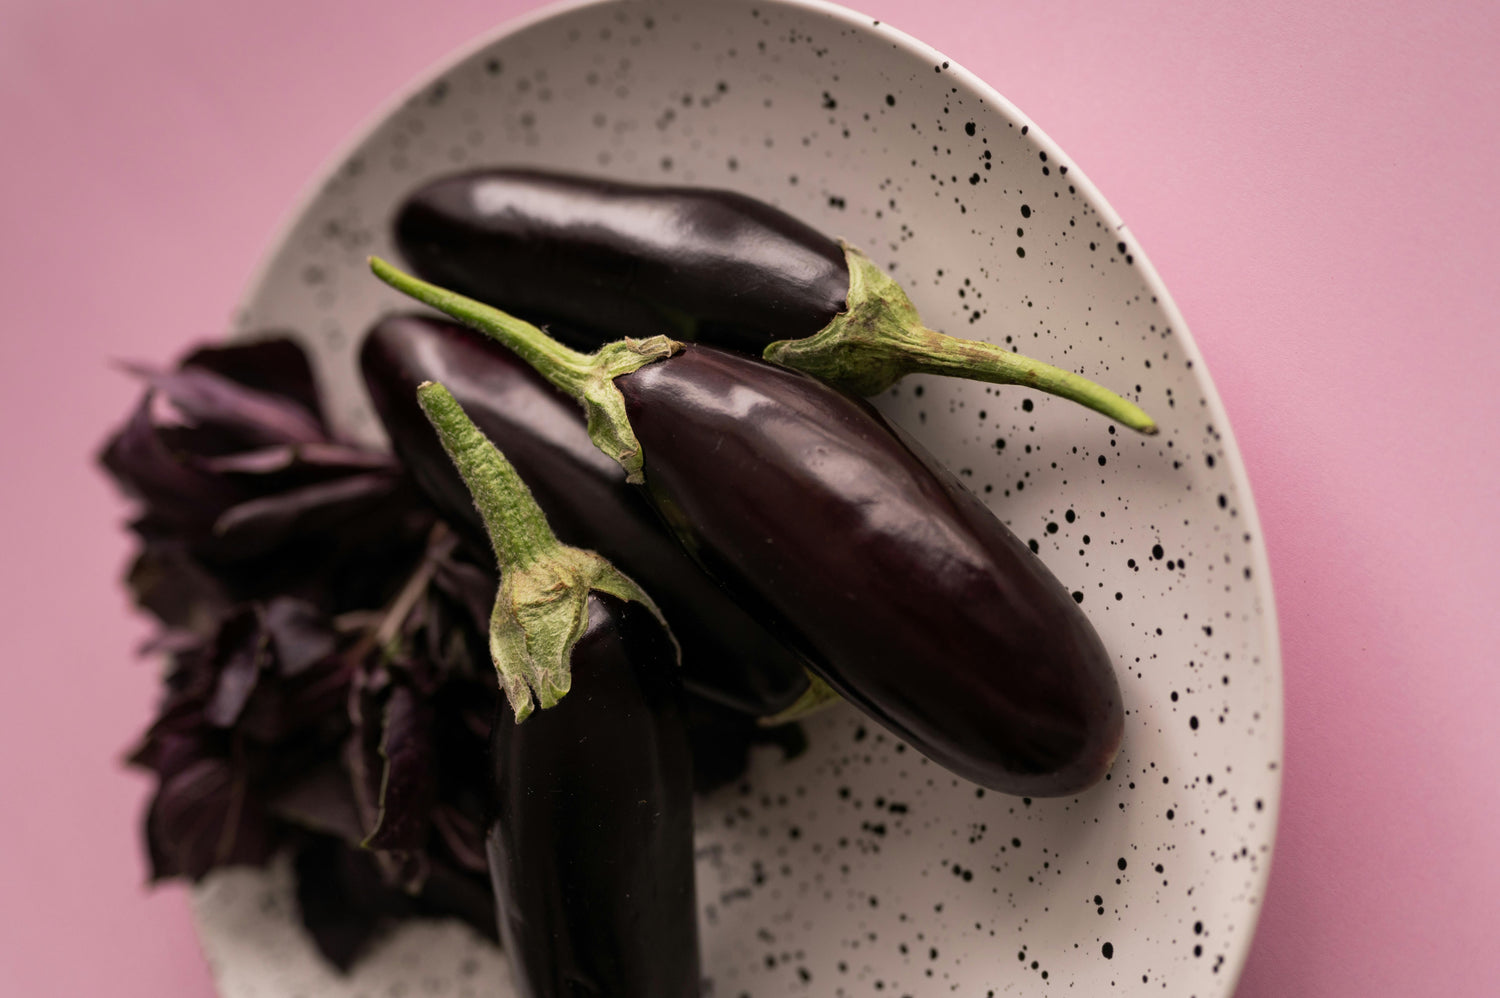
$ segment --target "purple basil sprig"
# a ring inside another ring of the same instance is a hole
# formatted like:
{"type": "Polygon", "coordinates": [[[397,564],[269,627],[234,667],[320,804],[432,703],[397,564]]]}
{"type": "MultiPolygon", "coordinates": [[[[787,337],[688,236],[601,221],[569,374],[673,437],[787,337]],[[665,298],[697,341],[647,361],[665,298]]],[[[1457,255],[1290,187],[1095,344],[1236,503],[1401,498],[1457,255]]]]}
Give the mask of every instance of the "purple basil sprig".
{"type": "MultiPolygon", "coordinates": [[[[279,852],[290,855],[302,922],[328,961],[345,970],[383,933],[402,919],[421,916],[457,917],[492,939],[497,935],[484,846],[489,731],[500,698],[485,636],[498,579],[488,551],[463,546],[392,457],[337,437],[323,417],[311,366],[295,341],[277,336],[255,342],[195,349],[170,371],[126,366],[144,385],[142,397],[99,455],[103,467],[139,508],[129,525],[140,545],[124,580],[137,604],[160,625],[143,650],[165,660],[158,714],[127,760],[154,775],[156,787],[144,821],[152,880],[198,880],[220,867],[262,865],[279,852]]],[[[709,701],[688,698],[697,790],[705,792],[740,778],[752,744],[775,743],[789,756],[803,745],[796,725],[770,729],[709,701]]]]}
{"type": "Polygon", "coordinates": [[[146,650],[167,656],[159,714],[128,759],[157,778],[144,829],[153,879],[199,879],[218,867],[264,864],[277,850],[291,852],[305,924],[329,960],[344,968],[394,919],[417,914],[453,914],[494,936],[481,834],[483,806],[473,788],[497,691],[471,614],[477,592],[495,590],[492,570],[460,560],[449,534],[389,455],[337,438],[323,418],[306,356],[292,340],[276,338],[248,344],[197,349],[170,371],[127,366],[146,387],[138,404],[102,450],[101,464],[140,508],[130,525],[141,545],[125,580],[138,604],[161,623],[146,650]]]}

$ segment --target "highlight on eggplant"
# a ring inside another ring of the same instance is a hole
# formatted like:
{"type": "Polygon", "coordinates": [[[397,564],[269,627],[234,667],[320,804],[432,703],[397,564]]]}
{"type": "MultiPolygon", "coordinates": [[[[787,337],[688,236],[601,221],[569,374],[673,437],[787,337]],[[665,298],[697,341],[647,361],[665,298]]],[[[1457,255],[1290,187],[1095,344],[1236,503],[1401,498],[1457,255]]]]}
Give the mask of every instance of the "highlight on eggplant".
{"type": "Polygon", "coordinates": [[[441,176],[408,195],[393,223],[397,247],[420,277],[539,323],[555,323],[560,336],[581,347],[595,347],[617,339],[667,333],[678,339],[738,350],[818,377],[855,395],[876,396],[908,374],[927,373],[1030,388],[1074,401],[1142,433],[1155,434],[1158,426],[1137,404],[1082,376],[982,341],[956,338],[925,327],[903,287],[855,247],[827,236],[765,202],[728,190],[636,184],[530,168],[496,167],[441,176]]]}
{"type": "Polygon", "coordinates": [[[563,346],[529,323],[371,260],[372,269],[392,286],[511,346],[552,383],[590,406],[595,442],[625,466],[694,557],[728,590],[797,646],[831,688],[935,762],[981,786],[1023,796],[1075,794],[1103,778],[1118,748],[1123,728],[1122,700],[1109,656],[1080,606],[1029,549],[930,455],[892,429],[872,407],[808,376],[724,350],[669,341],[611,344],[590,355],[563,346]]]}

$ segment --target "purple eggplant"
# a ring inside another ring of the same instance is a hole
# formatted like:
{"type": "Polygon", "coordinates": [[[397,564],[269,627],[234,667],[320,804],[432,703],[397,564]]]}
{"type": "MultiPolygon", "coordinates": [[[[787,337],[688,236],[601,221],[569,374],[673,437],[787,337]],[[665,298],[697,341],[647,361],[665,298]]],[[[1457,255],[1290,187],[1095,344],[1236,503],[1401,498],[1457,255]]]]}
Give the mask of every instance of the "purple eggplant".
{"type": "Polygon", "coordinates": [[[1109,656],[1081,608],[1035,555],[919,446],[895,432],[873,408],[805,375],[714,348],[680,344],[661,336],[607,345],[591,356],[569,350],[524,321],[413,278],[375,259],[374,271],[391,285],[499,339],[585,406],[592,438],[639,483],[691,553],[748,608],[792,637],[830,687],[943,767],[982,786],[1023,796],[1073,795],[1103,777],[1118,747],[1123,727],[1122,701],[1109,656]]]}
{"type": "Polygon", "coordinates": [[[424,381],[439,381],[450,390],[485,435],[498,446],[528,484],[555,532],[566,543],[600,552],[638,582],[657,600],[683,649],[683,681],[695,693],[759,717],[787,709],[809,687],[802,657],[773,635],[704,573],[666,530],[647,500],[626,481],[622,469],[593,446],[576,404],[498,344],[477,337],[453,323],[422,316],[396,315],[384,319],[368,332],[360,356],[365,383],[399,460],[446,518],[479,545],[486,545],[484,526],[467,489],[422,414],[415,389],[424,381]]]}
{"type": "Polygon", "coordinates": [[[571,652],[572,691],[555,706],[516,724],[501,716],[493,727],[492,779],[495,807],[486,845],[505,949],[525,998],[608,996],[612,998],[697,998],[699,990],[691,810],[692,761],[679,699],[673,647],[662,625],[640,605],[597,593],[589,597],[588,628],[571,652]]]}
{"type": "Polygon", "coordinates": [[[822,234],[779,209],[738,193],[713,189],[641,185],[525,168],[492,168],[440,177],[409,195],[393,222],[397,246],[420,277],[538,323],[555,323],[558,336],[586,350],[620,338],[661,334],[740,351],[809,373],[854,394],[873,397],[909,373],[931,373],[1030,387],[1078,402],[1146,434],[1158,431],[1152,419],[1135,404],[1080,376],[980,341],[957,339],[926,328],[901,286],[855,248],[822,234]]]}
{"type": "Polygon", "coordinates": [[[700,984],[692,842],[691,757],[682,708],[676,644],[659,611],[643,590],[599,555],[560,544],[518,474],[442,385],[427,382],[418,389],[420,403],[484,519],[502,577],[490,628],[490,648],[508,704],[492,727],[492,812],[486,844],[502,939],[519,993],[527,998],[697,998],[700,984]]]}

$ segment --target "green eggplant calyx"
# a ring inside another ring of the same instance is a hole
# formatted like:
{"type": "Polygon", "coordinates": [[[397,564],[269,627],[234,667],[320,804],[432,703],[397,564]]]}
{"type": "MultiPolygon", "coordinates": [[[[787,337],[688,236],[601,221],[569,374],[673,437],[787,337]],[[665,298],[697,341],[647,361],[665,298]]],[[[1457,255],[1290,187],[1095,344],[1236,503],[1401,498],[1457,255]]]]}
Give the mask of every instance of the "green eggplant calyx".
{"type": "Polygon", "coordinates": [[[571,689],[571,659],[574,648],[588,628],[588,595],[596,590],[645,605],[666,626],[659,610],[640,587],[596,553],[561,545],[519,571],[504,572],[491,618],[489,640],[491,655],[518,724],[526,719],[535,708],[547,709],[556,705],[571,689]]]}
{"type": "Polygon", "coordinates": [[[867,397],[882,393],[908,374],[937,374],[993,383],[1027,387],[1068,399],[1148,435],[1159,431],[1156,422],[1136,404],[1082,376],[978,340],[959,339],[925,327],[903,287],[858,250],[844,242],[850,285],[846,308],[817,333],[800,339],[777,341],[767,346],[762,356],[769,361],[813,375],[849,393],[867,397]]]}
{"type": "Polygon", "coordinates": [[[500,684],[519,724],[535,709],[555,706],[571,689],[571,653],[588,628],[588,596],[595,591],[644,604],[671,634],[658,607],[642,589],[599,554],[564,545],[551,530],[543,512],[511,464],[469,418],[452,394],[440,384],[427,382],[418,387],[419,402],[468,489],[483,520],[495,552],[501,580],[490,622],[489,646],[500,684]]]}

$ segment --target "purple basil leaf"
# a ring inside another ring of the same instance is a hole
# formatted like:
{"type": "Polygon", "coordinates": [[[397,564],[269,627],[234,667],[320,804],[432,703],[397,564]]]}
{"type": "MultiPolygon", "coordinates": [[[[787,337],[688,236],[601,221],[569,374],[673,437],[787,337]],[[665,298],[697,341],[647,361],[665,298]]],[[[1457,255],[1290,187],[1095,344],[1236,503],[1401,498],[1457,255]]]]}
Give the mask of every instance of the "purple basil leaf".
{"type": "Polygon", "coordinates": [[[492,668],[488,654],[476,658],[475,648],[463,632],[472,630],[471,618],[468,609],[429,596],[428,617],[431,623],[425,630],[426,659],[441,668],[434,673],[433,682],[440,681],[442,671],[472,674],[479,668],[492,668]]]}
{"type": "Polygon", "coordinates": [[[487,873],[488,867],[483,828],[477,822],[453,807],[440,803],[432,811],[431,818],[432,824],[448,851],[460,868],[479,873],[487,873]]]}
{"type": "Polygon", "coordinates": [[[405,895],[385,885],[374,857],[332,838],[318,837],[304,845],[295,859],[296,895],[303,924],[326,960],[345,973],[361,955],[394,919],[410,914],[411,902],[405,895]]]}
{"type": "Polygon", "coordinates": [[[243,451],[247,445],[239,434],[218,426],[189,424],[166,418],[158,411],[165,403],[153,402],[153,423],[158,437],[164,446],[186,464],[197,470],[213,474],[218,474],[205,466],[205,462],[215,457],[243,451]]]}
{"type": "Polygon", "coordinates": [[[268,475],[300,467],[340,471],[388,470],[394,467],[393,459],[380,452],[360,449],[337,443],[309,443],[305,444],[286,444],[229,454],[206,457],[199,461],[199,466],[212,473],[234,473],[254,475],[268,475]]]}
{"type": "Polygon", "coordinates": [[[221,629],[215,654],[219,670],[215,687],[203,713],[210,724],[223,728],[232,727],[236,723],[255,689],[268,658],[268,636],[262,625],[259,613],[246,611],[229,621],[221,629]]]}
{"type": "Polygon", "coordinates": [[[244,556],[270,551],[294,535],[338,527],[341,522],[388,499],[398,484],[389,474],[371,473],[334,480],[244,502],[225,511],[212,529],[226,547],[244,556]]]}
{"type": "Polygon", "coordinates": [[[154,881],[179,876],[198,880],[215,868],[232,865],[262,865],[274,851],[271,832],[263,805],[255,798],[243,774],[236,774],[225,759],[201,758],[162,782],[147,814],[147,833],[152,856],[154,881]]]}
{"type": "Polygon", "coordinates": [[[306,354],[296,341],[285,334],[277,334],[253,342],[199,347],[183,359],[179,366],[203,368],[231,379],[249,388],[290,399],[321,418],[320,403],[313,374],[306,354]]]}
{"type": "Polygon", "coordinates": [[[137,654],[142,657],[161,655],[172,656],[195,650],[201,647],[203,640],[203,635],[194,632],[163,628],[140,644],[137,649],[137,654]]]}
{"type": "Polygon", "coordinates": [[[382,732],[381,721],[383,706],[390,682],[388,673],[382,668],[358,670],[351,684],[347,704],[352,733],[345,743],[342,755],[364,831],[361,840],[374,829],[378,816],[382,766],[379,753],[382,732]]]}
{"type": "Polygon", "coordinates": [[[322,426],[306,408],[285,398],[256,390],[201,367],[185,367],[175,371],[160,371],[134,364],[124,364],[124,368],[167,397],[190,423],[201,426],[221,427],[237,433],[248,446],[318,442],[326,438],[322,426]]]}
{"type": "Polygon", "coordinates": [[[449,557],[437,559],[433,580],[436,587],[469,612],[472,626],[480,633],[486,633],[498,588],[498,580],[494,573],[468,562],[449,557]]]}
{"type": "Polygon", "coordinates": [[[432,709],[406,686],[396,686],[385,706],[379,752],[382,762],[381,780],[377,803],[378,811],[374,826],[363,843],[370,849],[406,851],[422,849],[426,845],[431,809],[437,794],[431,740],[432,709]]]}
{"type": "Polygon", "coordinates": [[[99,460],[124,491],[149,505],[154,518],[190,530],[207,528],[222,510],[241,500],[244,494],[221,479],[198,471],[183,463],[163,442],[151,420],[151,393],[147,394],[125,425],[107,444],[99,460]]]}
{"type": "Polygon", "coordinates": [[[168,693],[168,699],[163,706],[163,714],[178,708],[195,711],[195,721],[202,723],[202,709],[217,683],[219,668],[217,655],[218,631],[222,629],[222,621],[214,635],[193,646],[173,654],[164,677],[164,686],[168,693]]]}
{"type": "MultiPolygon", "coordinates": [[[[382,822],[382,805],[386,792],[388,764],[383,752],[386,739],[386,705],[400,688],[394,684],[392,673],[378,664],[359,673],[351,688],[349,716],[354,729],[353,734],[345,743],[343,756],[363,825],[373,836],[382,822]]],[[[372,851],[387,882],[415,892],[420,889],[429,869],[429,862],[420,841],[416,850],[380,849],[372,851]]],[[[409,758],[406,753],[398,750],[397,757],[409,758]]],[[[436,792],[430,783],[427,792],[436,792]]]]}
{"type": "Polygon", "coordinates": [[[276,817],[309,830],[334,836],[352,845],[358,845],[365,835],[348,775],[337,760],[331,759],[310,770],[270,799],[267,807],[276,817]]]}
{"type": "Polygon", "coordinates": [[[203,733],[203,723],[198,705],[185,698],[177,698],[176,702],[166,709],[127,757],[129,764],[152,771],[163,781],[182,771],[208,752],[207,741],[203,733]]]}
{"type": "Polygon", "coordinates": [[[263,675],[239,718],[236,730],[257,743],[270,746],[294,737],[323,735],[340,739],[347,729],[347,717],[342,709],[347,702],[352,666],[340,657],[329,657],[292,677],[263,675]]]}
{"type": "Polygon", "coordinates": [[[264,623],[276,654],[280,675],[294,676],[333,653],[335,649],[335,637],[330,622],[313,604],[290,597],[277,597],[270,600],[265,608],[264,623]]]}
{"type": "Polygon", "coordinates": [[[170,628],[201,637],[213,634],[219,620],[228,612],[230,601],[219,581],[192,558],[185,544],[178,541],[155,540],[147,542],[131,566],[126,580],[137,605],[149,611],[170,628]]]}

